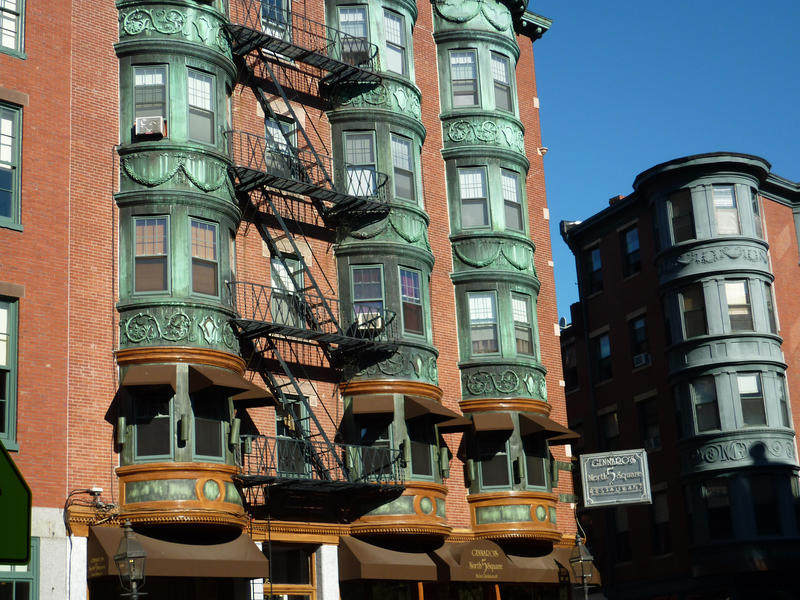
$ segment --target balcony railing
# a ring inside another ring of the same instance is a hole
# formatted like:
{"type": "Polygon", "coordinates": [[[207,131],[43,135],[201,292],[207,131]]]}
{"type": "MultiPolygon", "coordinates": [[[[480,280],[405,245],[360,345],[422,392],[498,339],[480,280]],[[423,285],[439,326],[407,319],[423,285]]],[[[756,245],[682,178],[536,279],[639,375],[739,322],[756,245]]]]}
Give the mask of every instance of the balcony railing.
{"type": "Polygon", "coordinates": [[[404,466],[401,451],[396,449],[333,443],[330,447],[321,442],[304,439],[256,435],[242,437],[236,451],[237,463],[243,476],[253,476],[261,478],[318,481],[345,481],[361,483],[390,484],[402,484],[404,479],[404,466]],[[348,472],[343,472],[336,457],[332,456],[330,448],[339,455],[348,472]]]}
{"type": "Polygon", "coordinates": [[[270,3],[259,0],[242,0],[230,4],[230,21],[235,26],[242,26],[254,32],[260,32],[260,41],[255,44],[252,37],[234,35],[234,51],[249,51],[248,45],[254,47],[258,46],[280,58],[298,60],[332,72],[338,71],[336,63],[370,71],[378,70],[378,47],[363,38],[353,36],[310,19],[301,14],[276,7],[270,3]]]}

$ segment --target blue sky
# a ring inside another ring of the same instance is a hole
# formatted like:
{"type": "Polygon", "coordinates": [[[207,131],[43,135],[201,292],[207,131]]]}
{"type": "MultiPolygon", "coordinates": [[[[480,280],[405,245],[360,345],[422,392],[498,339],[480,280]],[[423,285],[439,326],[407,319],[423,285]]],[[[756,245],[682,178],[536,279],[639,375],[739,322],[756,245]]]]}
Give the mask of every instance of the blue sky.
{"type": "Polygon", "coordinates": [[[569,305],[578,299],[573,257],[557,232],[560,220],[582,220],[608,206],[609,197],[630,193],[634,176],[651,166],[670,159],[703,152],[732,151],[758,155],[770,161],[776,174],[795,181],[800,179],[800,38],[796,31],[800,18],[800,1],[686,0],[661,1],[645,0],[533,0],[530,10],[554,20],[552,28],[534,45],[543,142],[550,150],[544,160],[553,245],[559,315],[569,318],[569,305]]]}

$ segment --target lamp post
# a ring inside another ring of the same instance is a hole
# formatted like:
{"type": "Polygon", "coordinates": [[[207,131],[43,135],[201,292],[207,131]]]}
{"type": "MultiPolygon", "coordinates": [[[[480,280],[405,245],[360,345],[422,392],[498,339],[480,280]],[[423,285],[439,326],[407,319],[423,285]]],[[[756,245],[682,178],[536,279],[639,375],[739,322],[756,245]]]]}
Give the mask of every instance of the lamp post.
{"type": "Polygon", "coordinates": [[[123,530],[124,534],[118,547],[114,560],[118,568],[121,584],[126,593],[121,594],[121,597],[136,600],[148,594],[137,591],[140,586],[144,584],[146,554],[132,529],[130,521],[126,521],[123,530]]]}
{"type": "Polygon", "coordinates": [[[572,551],[569,559],[571,568],[576,579],[580,579],[582,583],[584,591],[584,599],[588,600],[588,581],[592,576],[592,567],[593,557],[583,542],[579,534],[576,533],[575,547],[572,551]]]}

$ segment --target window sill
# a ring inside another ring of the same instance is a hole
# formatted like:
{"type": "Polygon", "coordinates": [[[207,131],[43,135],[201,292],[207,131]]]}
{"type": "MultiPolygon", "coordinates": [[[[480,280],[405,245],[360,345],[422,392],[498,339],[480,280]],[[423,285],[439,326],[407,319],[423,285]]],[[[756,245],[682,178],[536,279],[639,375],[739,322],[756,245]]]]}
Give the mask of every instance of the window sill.
{"type": "Polygon", "coordinates": [[[628,275],[624,275],[622,281],[626,282],[634,278],[640,274],[641,273],[641,269],[637,271],[629,274],[628,275]]]}
{"type": "Polygon", "coordinates": [[[7,451],[15,452],[19,452],[19,445],[16,440],[12,440],[0,439],[0,440],[7,451]]]}
{"type": "Polygon", "coordinates": [[[0,47],[0,54],[6,54],[13,57],[23,60],[27,60],[27,54],[23,51],[21,51],[4,47],[0,47]]]}
{"type": "Polygon", "coordinates": [[[8,229],[16,231],[23,232],[24,230],[22,224],[9,221],[0,221],[0,228],[8,229]]]}

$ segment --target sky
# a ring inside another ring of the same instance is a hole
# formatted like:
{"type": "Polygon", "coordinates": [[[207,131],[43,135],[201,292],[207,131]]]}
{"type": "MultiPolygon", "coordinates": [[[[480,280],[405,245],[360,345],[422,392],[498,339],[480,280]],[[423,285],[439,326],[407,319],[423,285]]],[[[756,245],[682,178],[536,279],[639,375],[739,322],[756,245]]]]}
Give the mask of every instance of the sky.
{"type": "Polygon", "coordinates": [[[800,0],[614,0],[533,0],[528,9],[553,20],[553,26],[534,46],[543,145],[550,148],[544,159],[559,315],[570,321],[569,306],[578,299],[574,258],[559,234],[559,222],[584,220],[608,206],[608,198],[630,194],[635,176],[649,167],[671,159],[704,152],[731,151],[761,156],[772,164],[772,172],[796,182],[800,176],[800,0]]]}

